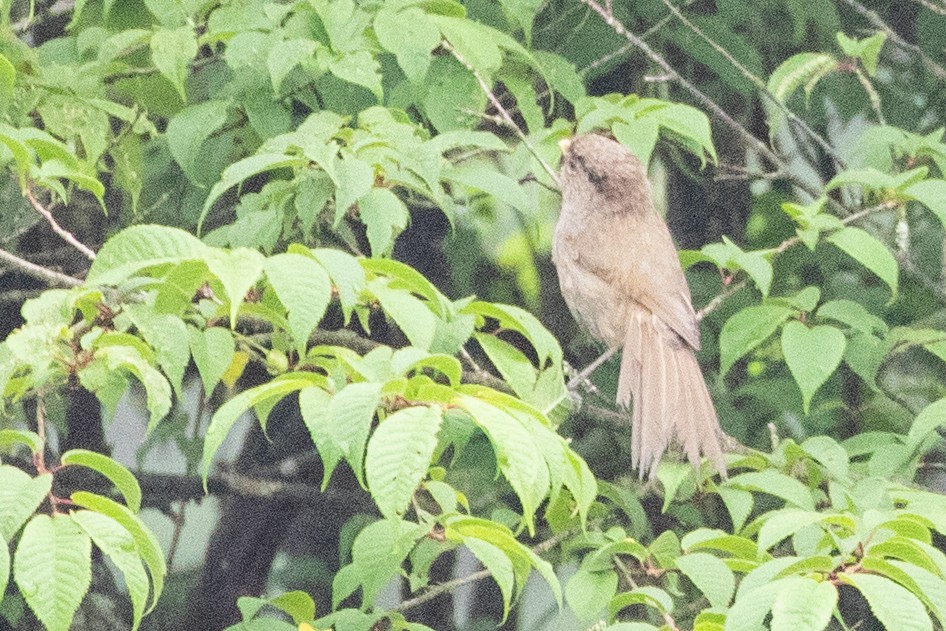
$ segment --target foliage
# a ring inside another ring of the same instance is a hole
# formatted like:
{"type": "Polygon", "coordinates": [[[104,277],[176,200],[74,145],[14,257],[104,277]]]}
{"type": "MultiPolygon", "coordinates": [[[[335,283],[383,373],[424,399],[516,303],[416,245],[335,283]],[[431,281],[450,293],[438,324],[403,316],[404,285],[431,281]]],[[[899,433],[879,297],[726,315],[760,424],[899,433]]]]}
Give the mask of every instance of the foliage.
{"type": "Polygon", "coordinates": [[[69,629],[90,607],[91,593],[111,597],[125,627],[146,629],[173,591],[187,591],[146,513],[190,497],[149,497],[139,482],[148,472],[110,455],[104,440],[93,449],[63,446],[91,424],[97,431],[138,392],[149,436],[142,452],[175,440],[206,494],[270,499],[291,481],[277,466],[301,451],[318,460],[305,488],[367,505],[329,535],[339,553],[297,587],[267,557],[258,598],[226,593],[229,629],[430,629],[424,602],[488,575],[495,583],[493,612],[472,612],[494,626],[549,605],[552,625],[605,629],[819,629],[870,624],[918,630],[946,627],[946,496],[941,495],[944,427],[943,229],[946,224],[946,152],[942,123],[941,15],[917,8],[918,46],[871,21],[867,36],[859,19],[809,2],[719,3],[712,15],[659,2],[612,3],[301,0],[80,0],[62,17],[52,3],[4,3],[0,61],[0,160],[27,202],[4,210],[4,232],[31,238],[0,238],[3,265],[43,286],[27,285],[0,345],[0,615],[15,628],[69,629]],[[702,249],[681,252],[697,306],[706,305],[702,359],[725,429],[747,446],[732,446],[728,478],[667,460],[648,485],[632,478],[623,412],[610,409],[613,375],[594,377],[604,394],[565,373],[590,356],[549,298],[548,249],[557,206],[558,139],[604,129],[660,172],[737,172],[754,183],[741,234],[709,235],[702,249]],[[276,478],[225,487],[234,472],[219,457],[248,416],[275,447],[235,474],[252,480],[260,464],[275,465],[276,478]],[[653,23],[661,45],[640,48],[683,89],[627,79],[623,34],[653,23]],[[49,231],[94,261],[64,271],[31,265],[49,231]],[[446,581],[442,569],[463,551],[486,572],[446,581]],[[78,392],[93,393],[102,412],[85,419],[72,403],[78,392]],[[93,570],[106,558],[123,585],[110,589],[93,570]],[[771,39],[769,20],[783,20],[791,31],[771,39]],[[176,418],[194,416],[199,446],[176,418]],[[715,111],[714,98],[743,115],[715,111]],[[751,136],[765,125],[769,143],[751,136]],[[549,596],[534,596],[536,577],[549,596]]]}

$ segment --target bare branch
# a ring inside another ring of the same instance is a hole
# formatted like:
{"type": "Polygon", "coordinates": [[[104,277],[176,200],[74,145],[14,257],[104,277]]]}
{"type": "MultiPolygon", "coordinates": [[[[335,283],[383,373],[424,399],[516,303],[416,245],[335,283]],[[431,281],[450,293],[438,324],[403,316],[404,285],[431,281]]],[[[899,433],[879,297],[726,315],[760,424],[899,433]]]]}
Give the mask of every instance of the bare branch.
{"type": "Polygon", "coordinates": [[[454,57],[474,75],[482,90],[491,103],[495,107],[506,123],[516,134],[533,156],[541,165],[555,183],[560,186],[558,174],[539,154],[526,135],[503,106],[483,77],[455,48],[445,41],[443,45],[452,53],[454,57]]]}
{"type": "MultiPolygon", "coordinates": [[[[800,118],[770,92],[764,80],[753,73],[724,48],[702,31],[699,27],[694,24],[675,6],[668,0],[661,0],[668,9],[687,27],[719,53],[759,90],[761,94],[783,112],[792,123],[797,125],[821,147],[843,169],[844,161],[837,153],[832,145],[800,118]]],[[[878,114],[881,119],[883,114],[879,114],[879,104],[878,106],[878,114]]]]}
{"type": "Polygon", "coordinates": [[[658,66],[671,78],[693,96],[700,105],[709,111],[718,119],[736,132],[747,145],[763,156],[779,170],[787,174],[795,186],[804,191],[813,198],[820,197],[820,191],[814,189],[806,182],[792,175],[784,161],[764,142],[757,138],[744,126],[735,120],[714,101],[678,73],[666,60],[639,37],[629,31],[608,11],[594,0],[580,0],[596,13],[619,35],[623,37],[640,50],[654,63],[658,66]]]}
{"type": "Polygon", "coordinates": [[[25,190],[24,194],[36,211],[46,219],[55,233],[80,252],[91,261],[95,260],[96,256],[95,252],[90,248],[82,243],[70,232],[61,227],[55,219],[49,209],[45,208],[36,198],[33,193],[32,189],[29,185],[25,190]]]}
{"type": "Polygon", "coordinates": [[[940,79],[946,79],[946,69],[931,58],[918,46],[910,43],[906,41],[901,37],[888,25],[884,22],[876,12],[867,8],[862,4],[856,0],[841,0],[867,19],[873,26],[886,34],[893,43],[902,48],[915,53],[920,56],[925,66],[940,79]]]}
{"type": "Polygon", "coordinates": [[[81,280],[35,264],[17,256],[3,249],[0,249],[0,262],[5,263],[9,266],[16,269],[53,287],[74,287],[82,284],[81,280]]]}

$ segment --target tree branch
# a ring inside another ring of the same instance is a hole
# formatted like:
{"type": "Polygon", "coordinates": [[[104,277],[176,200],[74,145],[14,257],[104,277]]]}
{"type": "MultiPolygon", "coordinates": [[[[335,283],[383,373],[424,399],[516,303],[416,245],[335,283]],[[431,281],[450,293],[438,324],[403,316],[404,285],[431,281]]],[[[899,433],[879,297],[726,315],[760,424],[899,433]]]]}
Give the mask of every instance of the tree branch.
{"type": "Polygon", "coordinates": [[[669,0],[661,0],[666,7],[688,28],[720,54],[748,80],[755,85],[761,94],[785,114],[790,121],[798,126],[810,137],[843,169],[845,163],[828,141],[814,130],[771,93],[764,81],[753,73],[724,48],[702,31],[699,27],[694,24],[669,0]]]}
{"type": "Polygon", "coordinates": [[[901,37],[888,25],[884,22],[876,12],[867,8],[862,4],[856,0],[840,0],[851,7],[858,13],[864,17],[875,27],[886,34],[888,38],[898,46],[919,55],[923,62],[930,71],[940,79],[946,79],[946,69],[931,58],[918,46],[910,43],[906,41],[901,37]]]}
{"type": "Polygon", "coordinates": [[[556,185],[560,187],[560,183],[558,175],[554,170],[542,157],[531,143],[526,135],[503,106],[480,73],[448,42],[444,41],[443,46],[449,50],[453,56],[473,74],[484,93],[490,102],[497,110],[508,126],[513,130],[533,156],[548,174],[556,185]]]}
{"type": "Polygon", "coordinates": [[[90,248],[82,243],[70,232],[61,227],[55,219],[50,211],[39,202],[34,195],[31,186],[27,186],[24,195],[36,211],[46,219],[55,233],[80,252],[91,261],[95,260],[96,256],[95,252],[90,248]]]}
{"type": "Polygon", "coordinates": [[[7,265],[43,282],[52,287],[61,287],[68,288],[77,286],[82,284],[81,280],[35,264],[17,256],[3,249],[0,249],[0,262],[6,263],[7,265]]]}

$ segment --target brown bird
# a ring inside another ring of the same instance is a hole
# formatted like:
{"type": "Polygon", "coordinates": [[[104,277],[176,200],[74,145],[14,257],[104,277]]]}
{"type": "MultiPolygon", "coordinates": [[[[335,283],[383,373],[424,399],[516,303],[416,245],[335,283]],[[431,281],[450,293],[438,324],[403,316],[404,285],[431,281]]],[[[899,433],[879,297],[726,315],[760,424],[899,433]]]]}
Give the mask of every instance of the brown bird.
{"type": "Polygon", "coordinates": [[[723,434],[694,352],[700,348],[699,328],[688,287],[669,230],[653,205],[649,180],[641,161],[621,144],[597,134],[585,134],[564,142],[561,168],[562,209],[554,234],[552,252],[564,299],[580,324],[611,349],[623,347],[616,402],[627,409],[633,396],[632,427],[632,463],[642,476],[653,477],[664,451],[671,445],[679,446],[696,467],[704,454],[724,476],[726,471],[721,446],[723,434]]]}

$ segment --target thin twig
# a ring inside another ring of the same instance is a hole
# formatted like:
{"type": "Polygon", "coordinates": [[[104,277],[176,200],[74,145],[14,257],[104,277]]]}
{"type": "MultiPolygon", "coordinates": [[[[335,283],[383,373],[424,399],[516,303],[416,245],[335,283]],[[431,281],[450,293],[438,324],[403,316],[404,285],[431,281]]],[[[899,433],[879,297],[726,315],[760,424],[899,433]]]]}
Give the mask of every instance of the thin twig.
{"type": "Polygon", "coordinates": [[[888,25],[884,22],[876,12],[867,8],[862,4],[856,0],[840,0],[852,8],[864,17],[875,27],[886,34],[893,43],[902,48],[918,54],[928,69],[940,79],[946,79],[946,68],[939,64],[926,54],[919,46],[910,43],[906,41],[901,37],[888,25]]]}
{"type": "Polygon", "coordinates": [[[872,108],[878,120],[881,125],[886,125],[886,121],[882,111],[880,97],[864,71],[859,67],[855,67],[855,73],[858,79],[868,96],[872,108]]]}
{"type": "Polygon", "coordinates": [[[9,266],[16,269],[53,287],[74,287],[82,284],[81,280],[35,264],[17,256],[3,249],[0,249],[0,262],[5,263],[9,266]]]}
{"type": "Polygon", "coordinates": [[[668,0],[661,0],[666,7],[687,27],[719,53],[748,80],[759,90],[761,94],[782,111],[791,122],[797,125],[823,149],[840,167],[844,169],[844,161],[828,141],[814,130],[769,91],[765,81],[753,73],[740,62],[728,51],[707,35],[696,25],[689,20],[679,9],[668,0]]]}
{"type": "Polygon", "coordinates": [[[567,384],[567,389],[571,391],[575,390],[579,386],[585,383],[593,372],[617,352],[618,347],[612,347],[601,355],[572,377],[567,384]]]}
{"type": "Polygon", "coordinates": [[[748,281],[745,279],[730,284],[721,292],[696,313],[697,322],[701,321],[708,315],[720,307],[724,301],[742,289],[746,287],[748,281]]]}
{"type": "Polygon", "coordinates": [[[618,34],[626,39],[645,54],[651,61],[657,65],[670,77],[694,97],[703,107],[711,112],[714,116],[736,132],[747,144],[763,156],[779,170],[785,172],[794,184],[813,198],[818,198],[821,193],[806,182],[792,175],[784,161],[765,143],[756,137],[744,126],[735,120],[713,100],[677,72],[666,60],[639,37],[631,32],[609,12],[594,0],[579,0],[598,14],[602,20],[618,34]]]}
{"type": "Polygon", "coordinates": [[[946,6],[942,6],[934,4],[928,0],[913,0],[917,3],[931,11],[940,15],[946,16],[946,6]]]}
{"type": "Polygon", "coordinates": [[[80,252],[91,261],[95,260],[96,256],[95,252],[90,248],[82,243],[70,232],[60,226],[53,216],[49,209],[45,208],[35,197],[31,187],[27,185],[24,194],[35,210],[46,219],[55,233],[80,252]]]}
{"type": "MultiPolygon", "coordinates": [[[[403,601],[392,610],[395,611],[405,611],[429,601],[443,593],[451,591],[456,588],[469,583],[478,581],[491,576],[491,572],[484,569],[462,577],[433,586],[423,593],[413,598],[403,601]]],[[[568,530],[555,535],[531,548],[536,555],[549,550],[574,533],[568,530]]]]}
{"type": "Polygon", "coordinates": [[[560,183],[558,175],[552,167],[539,154],[526,135],[503,106],[480,73],[448,42],[444,41],[443,45],[450,51],[453,56],[473,74],[485,95],[497,110],[507,124],[516,134],[533,156],[556,184],[560,187],[560,183]]]}

